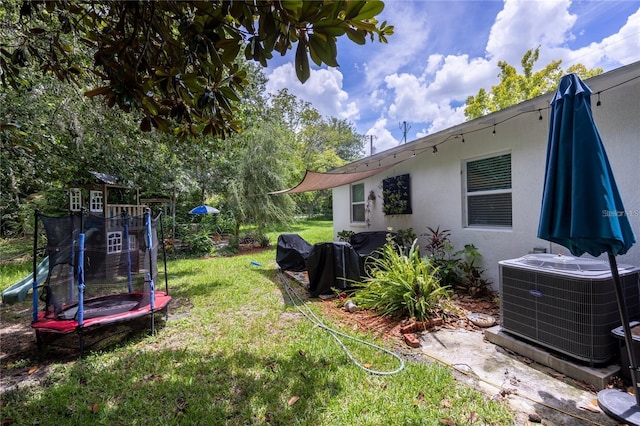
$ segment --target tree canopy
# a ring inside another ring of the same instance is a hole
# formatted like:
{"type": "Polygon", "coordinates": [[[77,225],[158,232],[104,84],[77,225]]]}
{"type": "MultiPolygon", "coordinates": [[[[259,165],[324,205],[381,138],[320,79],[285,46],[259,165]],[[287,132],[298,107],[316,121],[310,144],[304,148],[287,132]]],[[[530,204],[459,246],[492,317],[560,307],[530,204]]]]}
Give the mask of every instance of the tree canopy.
{"type": "MultiPolygon", "coordinates": [[[[469,96],[466,101],[465,114],[466,118],[471,120],[508,107],[551,91],[557,87],[560,79],[565,72],[561,69],[562,60],[554,60],[536,73],[532,70],[539,57],[539,48],[527,50],[521,61],[523,74],[518,74],[516,68],[504,61],[498,61],[500,83],[492,87],[488,93],[486,89],[481,88],[476,96],[469,96]]],[[[603,73],[603,68],[587,69],[583,64],[577,64],[567,68],[566,73],[577,73],[582,78],[587,78],[603,73]]]]}
{"type": "Polygon", "coordinates": [[[0,79],[3,85],[16,87],[32,84],[32,76],[25,68],[37,67],[39,73],[51,73],[64,83],[92,84],[84,91],[87,97],[102,96],[110,107],[117,106],[125,111],[140,110],[140,128],[146,132],[154,128],[179,135],[212,135],[223,138],[242,129],[237,114],[237,103],[246,84],[246,72],[237,59],[243,57],[266,66],[274,52],[284,55],[295,47],[295,68],[298,79],[304,83],[310,76],[310,59],[317,65],[337,66],[337,38],[345,36],[354,43],[365,44],[367,37],[384,43],[394,28],[376,20],[385,5],[379,0],[355,1],[251,0],[229,1],[134,1],[106,0],[98,2],[57,0],[44,2],[6,2],[0,36],[4,41],[0,49],[0,79]]]}
{"type": "Polygon", "coordinates": [[[0,225],[0,236],[19,235],[33,223],[30,218],[36,206],[45,214],[56,214],[68,208],[64,191],[74,184],[84,183],[91,178],[90,171],[98,171],[116,176],[142,190],[144,195],[176,196],[180,205],[190,207],[210,200],[238,225],[250,223],[260,227],[276,222],[291,220],[293,213],[318,211],[318,207],[331,208],[329,191],[310,194],[267,196],[267,192],[292,186],[298,182],[306,169],[324,171],[341,165],[361,154],[363,141],[350,123],[332,117],[324,118],[307,102],[300,100],[285,90],[269,97],[264,94],[265,77],[260,66],[254,62],[242,64],[247,76],[237,113],[245,131],[223,140],[209,135],[191,139],[178,138],[168,133],[139,131],[140,110],[125,113],[94,98],[87,98],[73,85],[65,84],[53,76],[37,73],[30,77],[33,84],[10,90],[0,90],[1,119],[12,125],[0,125],[0,225]]]}

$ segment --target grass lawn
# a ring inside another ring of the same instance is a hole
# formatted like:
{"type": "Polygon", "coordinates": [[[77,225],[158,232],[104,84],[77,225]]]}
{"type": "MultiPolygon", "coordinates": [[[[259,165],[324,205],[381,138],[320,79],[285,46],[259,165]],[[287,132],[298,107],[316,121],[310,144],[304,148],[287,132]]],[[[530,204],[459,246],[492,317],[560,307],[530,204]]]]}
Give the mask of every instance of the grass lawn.
{"type": "MultiPolygon", "coordinates": [[[[17,356],[9,356],[4,344],[0,351],[1,385],[0,420],[1,424],[102,425],[365,425],[513,425],[513,417],[506,407],[479,392],[456,383],[450,370],[436,364],[407,361],[404,370],[394,375],[372,375],[357,367],[328,332],[308,321],[290,302],[280,279],[275,261],[275,242],[279,233],[298,233],[310,243],[333,240],[331,222],[303,221],[291,228],[271,232],[272,249],[247,255],[169,261],[168,266],[169,289],[173,298],[168,321],[161,324],[154,336],[143,333],[99,352],[92,352],[82,359],[57,356],[58,350],[51,348],[44,356],[35,350],[35,341],[17,356]],[[21,385],[6,389],[8,376],[20,378],[21,385]]],[[[359,361],[371,369],[389,371],[398,367],[397,360],[373,348],[346,341],[348,347],[359,361]]],[[[30,322],[29,301],[2,308],[2,329],[9,333],[20,324],[28,326],[30,322]]],[[[27,264],[24,270],[13,262],[1,262],[0,288],[4,289],[31,268],[29,256],[22,258],[14,253],[13,257],[27,264]]],[[[389,345],[376,337],[348,330],[341,331],[380,345],[389,345]]],[[[16,245],[2,242],[0,260],[8,259],[6,247],[16,245]]],[[[340,329],[330,318],[323,317],[324,324],[340,329]]],[[[321,310],[311,300],[310,307],[321,317],[321,310]]],[[[24,338],[35,340],[32,332],[24,338]]]]}

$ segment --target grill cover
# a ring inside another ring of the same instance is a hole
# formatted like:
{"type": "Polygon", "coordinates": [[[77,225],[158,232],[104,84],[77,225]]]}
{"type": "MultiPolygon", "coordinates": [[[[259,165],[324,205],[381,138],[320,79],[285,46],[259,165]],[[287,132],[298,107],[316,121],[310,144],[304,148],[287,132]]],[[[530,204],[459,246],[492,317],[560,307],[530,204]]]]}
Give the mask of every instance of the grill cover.
{"type": "Polygon", "coordinates": [[[318,243],[314,245],[306,261],[307,268],[309,279],[309,289],[311,297],[315,297],[333,293],[333,289],[345,290],[350,288],[353,281],[360,281],[359,256],[349,243],[343,242],[333,242],[329,243],[318,243]]]}
{"type": "Polygon", "coordinates": [[[395,238],[396,234],[388,231],[368,231],[357,233],[350,238],[350,244],[359,256],[359,260],[360,276],[367,276],[366,262],[369,257],[378,257],[378,250],[387,243],[387,236],[389,235],[393,238],[395,238]]]}
{"type": "Polygon", "coordinates": [[[357,233],[349,240],[351,245],[360,256],[369,256],[387,242],[387,235],[390,234],[395,237],[395,234],[387,231],[370,231],[357,233]]]}
{"type": "Polygon", "coordinates": [[[306,270],[306,259],[311,251],[313,246],[297,234],[282,234],[278,237],[276,257],[276,262],[282,270],[297,271],[302,271],[306,270]]]}

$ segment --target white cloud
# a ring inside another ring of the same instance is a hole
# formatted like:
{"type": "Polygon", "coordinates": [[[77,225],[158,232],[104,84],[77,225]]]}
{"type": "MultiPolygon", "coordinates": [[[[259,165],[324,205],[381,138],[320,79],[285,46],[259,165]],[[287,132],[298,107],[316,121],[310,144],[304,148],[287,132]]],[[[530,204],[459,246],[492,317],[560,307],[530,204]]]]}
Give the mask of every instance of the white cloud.
{"type": "MultiPolygon", "coordinates": [[[[383,151],[399,145],[399,141],[395,139],[387,128],[387,118],[379,118],[369,130],[364,134],[366,135],[374,135],[373,141],[373,147],[374,153],[383,151]]],[[[371,140],[367,137],[367,142],[365,148],[366,155],[369,155],[370,151],[370,144],[371,140]]]]}
{"type": "Polygon", "coordinates": [[[369,104],[371,106],[377,108],[383,107],[386,103],[385,99],[386,93],[385,91],[380,89],[376,89],[371,92],[368,98],[369,104]]]}
{"type": "Polygon", "coordinates": [[[468,30],[474,29],[486,39],[483,52],[483,40],[475,39],[469,44],[469,37],[476,37],[476,32],[453,31],[448,20],[450,11],[453,20],[465,16],[466,2],[428,2],[416,1],[388,2],[382,17],[397,28],[388,45],[368,41],[366,46],[354,47],[339,40],[340,69],[312,70],[311,78],[303,86],[298,82],[291,64],[275,68],[269,77],[268,90],[287,87],[290,92],[311,103],[322,113],[354,121],[359,131],[376,136],[374,144],[378,152],[397,145],[402,137],[398,124],[404,121],[413,127],[407,137],[408,141],[464,122],[464,103],[469,96],[498,83],[498,61],[505,61],[520,70],[520,62],[525,52],[540,46],[540,56],[536,64],[538,70],[554,60],[562,59],[564,68],[579,62],[590,68],[600,66],[608,70],[640,59],[640,9],[628,17],[627,23],[614,34],[617,28],[603,34],[613,34],[582,47],[571,46],[589,36],[589,31],[582,35],[577,33],[602,21],[603,14],[616,6],[577,3],[572,6],[571,0],[506,0],[501,4],[493,3],[483,22],[470,15],[468,30]]]}
{"type": "Polygon", "coordinates": [[[352,121],[359,119],[359,109],[355,101],[349,101],[349,95],[343,88],[343,75],[338,69],[332,68],[312,70],[309,78],[303,85],[296,77],[293,64],[287,63],[273,69],[268,76],[268,81],[266,85],[267,92],[274,93],[284,88],[301,99],[309,102],[325,117],[331,116],[352,121]]]}
{"type": "Polygon", "coordinates": [[[439,54],[433,54],[428,57],[427,66],[425,70],[426,75],[427,74],[433,74],[438,71],[437,70],[441,68],[444,61],[444,55],[437,53],[439,54]]]}
{"type": "Polygon", "coordinates": [[[406,73],[401,74],[394,74],[387,76],[384,80],[388,88],[394,91],[395,97],[388,110],[390,118],[399,119],[409,121],[423,121],[434,112],[429,110],[431,105],[428,101],[426,95],[427,94],[425,85],[417,76],[406,73]]]}
{"type": "Polygon", "coordinates": [[[639,60],[640,53],[640,8],[635,13],[628,17],[627,21],[617,33],[605,38],[600,42],[594,42],[580,49],[573,51],[568,50],[563,54],[568,60],[562,65],[568,65],[577,63],[581,63],[590,68],[600,66],[606,66],[609,68],[618,63],[626,65],[639,60]]]}
{"type": "MultiPolygon", "coordinates": [[[[563,69],[580,62],[589,68],[601,66],[608,70],[623,64],[627,64],[637,61],[640,57],[640,9],[627,18],[627,22],[615,33],[599,41],[595,41],[586,46],[573,50],[567,46],[575,37],[572,31],[579,17],[570,13],[571,0],[552,1],[506,0],[504,8],[498,15],[491,31],[486,50],[489,58],[503,60],[517,67],[525,51],[540,46],[540,56],[535,66],[540,69],[554,60],[562,60],[563,69]]],[[[584,19],[591,19],[587,9],[584,19]]],[[[603,12],[598,7],[597,12],[603,12]]]]}
{"type": "Polygon", "coordinates": [[[571,27],[575,24],[577,17],[569,13],[570,0],[544,1],[512,0],[505,0],[504,7],[498,14],[491,30],[486,48],[489,59],[500,60],[513,64],[519,64],[522,57],[526,50],[541,46],[541,59],[537,65],[544,66],[552,59],[543,59],[545,48],[562,45],[569,38],[573,37],[570,32],[571,27]]]}
{"type": "Polygon", "coordinates": [[[430,123],[428,127],[417,133],[418,137],[426,132],[434,132],[460,123],[465,120],[463,107],[455,107],[451,105],[464,103],[469,95],[475,95],[479,87],[484,87],[489,83],[493,84],[496,79],[488,76],[497,74],[494,65],[483,59],[479,58],[469,61],[467,55],[451,56],[443,57],[438,54],[436,59],[429,58],[426,70],[431,71],[432,76],[427,71],[422,78],[411,74],[393,74],[386,77],[385,82],[388,88],[394,92],[394,98],[389,108],[388,114],[390,118],[417,123],[430,123]],[[435,63],[440,63],[439,68],[431,67],[435,63]]]}
{"type": "Polygon", "coordinates": [[[449,55],[434,53],[428,57],[421,76],[410,73],[391,73],[383,80],[393,95],[388,111],[388,118],[426,124],[415,135],[419,137],[453,126],[464,121],[464,103],[468,96],[477,94],[480,88],[488,89],[498,83],[498,59],[520,68],[520,60],[526,51],[540,46],[540,57],[536,64],[540,68],[557,59],[562,59],[564,67],[580,62],[591,68],[606,60],[611,62],[628,63],[638,60],[638,34],[640,27],[640,10],[629,18],[626,25],[616,34],[573,52],[564,45],[573,38],[571,28],[575,25],[577,17],[569,12],[570,1],[546,1],[506,0],[491,29],[487,43],[485,57],[470,58],[467,54],[449,55]]]}
{"type": "MultiPolygon", "coordinates": [[[[415,138],[419,138],[451,127],[461,123],[465,121],[464,110],[464,106],[452,107],[448,102],[444,101],[439,104],[434,105],[434,109],[436,112],[430,120],[423,120],[419,123],[428,123],[428,125],[422,127],[414,133],[415,138]]],[[[409,141],[413,139],[408,137],[409,141]]]]}
{"type": "Polygon", "coordinates": [[[388,38],[388,44],[381,44],[376,41],[377,45],[373,55],[368,55],[364,65],[367,86],[372,87],[379,85],[386,75],[393,73],[411,63],[415,62],[428,43],[430,32],[430,24],[432,17],[420,12],[421,7],[420,2],[413,2],[404,1],[400,2],[388,3],[382,19],[395,23],[394,34],[388,38]]]}
{"type": "MultiPolygon", "coordinates": [[[[427,130],[428,135],[451,127],[464,122],[465,121],[464,110],[464,106],[453,107],[447,102],[443,102],[439,107],[439,113],[435,119],[431,121],[430,125],[427,130]]],[[[419,135],[416,137],[420,137],[423,135],[419,135]]]]}
{"type": "Polygon", "coordinates": [[[433,99],[445,99],[451,101],[460,101],[464,102],[469,95],[475,95],[480,87],[487,87],[498,82],[497,78],[498,70],[496,64],[483,58],[476,58],[469,60],[468,54],[462,55],[449,55],[445,57],[440,68],[433,75],[432,81],[428,89],[428,96],[433,99]]]}
{"type": "Polygon", "coordinates": [[[618,33],[604,39],[600,44],[605,46],[606,53],[606,57],[611,60],[627,65],[638,60],[640,55],[640,8],[634,14],[630,16],[625,24],[618,33]]]}

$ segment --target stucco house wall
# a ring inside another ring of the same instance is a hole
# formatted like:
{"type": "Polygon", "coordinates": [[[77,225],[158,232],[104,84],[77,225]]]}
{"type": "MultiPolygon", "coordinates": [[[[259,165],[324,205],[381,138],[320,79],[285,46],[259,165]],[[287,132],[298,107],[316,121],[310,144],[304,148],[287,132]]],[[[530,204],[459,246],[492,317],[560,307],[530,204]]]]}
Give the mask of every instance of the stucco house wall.
{"type": "MultiPolygon", "coordinates": [[[[552,93],[507,109],[426,137],[351,164],[342,171],[356,169],[360,171],[375,165],[395,162],[403,155],[408,159],[364,181],[366,197],[373,190],[377,199],[368,202],[368,226],[364,223],[352,223],[350,217],[350,185],[333,188],[333,213],[334,235],[341,230],[365,231],[412,228],[419,237],[420,246],[426,242],[427,227],[451,230],[451,240],[457,250],[469,243],[474,244],[483,256],[482,268],[495,289],[499,287],[498,261],[519,257],[531,252],[536,248],[545,248],[547,252],[569,254],[563,247],[537,238],[547,146],[549,105],[552,93]],[[465,227],[463,180],[464,161],[507,152],[511,154],[512,181],[512,228],[498,228],[465,227]],[[412,214],[385,216],[382,210],[382,179],[407,173],[411,175],[412,214]],[[431,146],[437,144],[437,152],[433,154],[431,146]]],[[[604,143],[628,215],[637,238],[640,238],[640,62],[585,81],[594,92],[591,98],[594,117],[604,143]],[[599,90],[601,105],[596,107],[599,90]]],[[[640,243],[636,243],[625,256],[618,256],[618,262],[640,266],[640,243]]]]}

